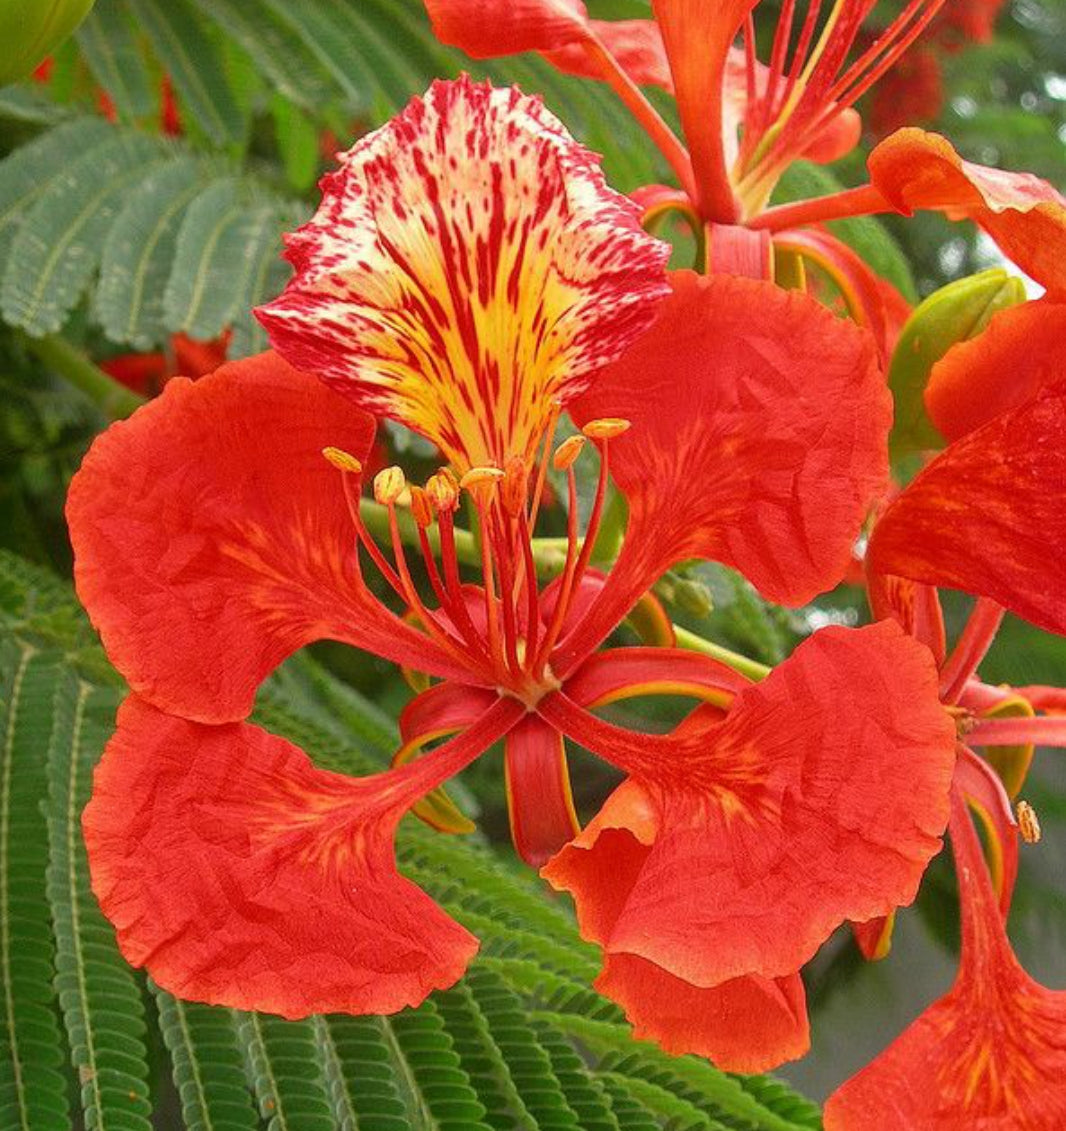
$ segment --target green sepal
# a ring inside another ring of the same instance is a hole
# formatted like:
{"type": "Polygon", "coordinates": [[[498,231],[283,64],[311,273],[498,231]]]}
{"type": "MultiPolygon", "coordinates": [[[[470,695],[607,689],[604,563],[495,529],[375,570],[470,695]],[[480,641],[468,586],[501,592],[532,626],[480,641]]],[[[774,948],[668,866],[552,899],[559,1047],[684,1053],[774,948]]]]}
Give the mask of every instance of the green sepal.
{"type": "Polygon", "coordinates": [[[933,366],[957,343],[974,337],[985,329],[994,313],[1024,301],[1026,296],[1023,283],[1000,268],[993,268],[948,284],[932,294],[916,307],[900,333],[889,368],[889,384],[894,399],[895,419],[890,438],[890,450],[894,461],[910,451],[944,448],[946,442],[927,416],[924,401],[924,392],[933,366]]]}

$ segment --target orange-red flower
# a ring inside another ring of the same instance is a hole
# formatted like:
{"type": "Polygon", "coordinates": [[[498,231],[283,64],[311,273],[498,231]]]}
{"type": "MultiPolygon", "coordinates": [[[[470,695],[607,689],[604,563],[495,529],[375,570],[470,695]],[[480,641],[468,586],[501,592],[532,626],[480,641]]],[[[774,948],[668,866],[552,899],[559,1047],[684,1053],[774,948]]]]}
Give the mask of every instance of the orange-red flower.
{"type": "Polygon", "coordinates": [[[883,486],[889,410],[870,335],[806,298],[751,279],[663,275],[664,247],[640,230],[638,206],[606,189],[595,162],[533,98],[464,81],[440,84],[346,154],[315,217],[289,243],[296,274],[285,293],[260,312],[277,348],[323,381],[271,353],[223,367],[194,384],[182,381],[97,440],[72,486],[68,508],[79,593],[132,691],[100,768],[84,821],[94,887],[128,957],[183,996],[282,1013],[393,1011],[457,980],[477,942],[395,871],[391,835],[408,808],[445,829],[462,824],[435,788],[502,738],[517,849],[575,895],[584,931],[605,946],[604,990],[620,999],[641,1031],[739,1068],[773,1064],[805,1048],[806,1020],[796,971],[841,920],[874,918],[909,900],[946,824],[955,728],[937,700],[935,667],[925,650],[893,625],[823,632],[759,686],[709,658],[668,648],[598,649],[665,568],[700,555],[739,567],[774,600],[800,603],[839,579],[871,499],[883,486]],[[404,713],[395,768],[358,781],[317,770],[297,748],[245,722],[260,681],[298,646],[327,636],[438,678],[404,713]],[[362,519],[363,462],[382,414],[430,436],[451,463],[419,486],[387,467],[372,482],[391,534],[380,547],[362,519]],[[627,783],[576,842],[563,734],[622,768],[627,783]],[[541,587],[530,543],[546,461],[567,472],[571,507],[562,574],[541,587]],[[609,700],[660,691],[705,701],[672,736],[633,734],[590,713],[609,700]],[[621,556],[605,579],[589,568],[610,477],[630,504],[621,556]],[[479,516],[481,576],[461,573],[454,519],[463,492],[479,516]],[[599,486],[581,539],[573,467],[584,445],[599,451],[599,486]],[[426,586],[419,586],[399,529],[404,509],[417,527],[426,586]],[[394,591],[407,616],[391,613],[363,580],[369,564],[394,591]],[[566,407],[581,431],[552,451],[553,426],[566,407]],[[679,1001],[711,1005],[698,1019],[680,1015],[679,1001]]]}
{"type": "Polygon", "coordinates": [[[651,215],[671,206],[687,212],[704,233],[707,269],[770,278],[775,268],[771,246],[793,251],[831,274],[854,316],[873,330],[885,357],[891,350],[884,290],[866,264],[851,262],[842,243],[820,227],[817,255],[794,237],[795,231],[842,217],[929,208],[980,225],[1021,268],[1055,293],[1066,289],[1066,200],[1050,185],[1026,174],[1011,174],[962,161],[944,138],[914,129],[901,130],[881,143],[869,157],[870,184],[816,199],[768,208],[771,193],[785,170],[798,158],[832,161],[856,145],[860,130],[853,104],[889,70],[941,11],[943,0],[912,0],[869,46],[848,61],[871,4],[866,0],[837,0],[819,31],[820,3],[814,0],[798,22],[794,0],[784,2],[766,66],[757,60],[752,12],[759,0],[653,0],[654,20],[613,24],[589,19],[582,0],[425,0],[435,28],[441,39],[479,58],[535,49],[556,63],[562,51],[574,69],[607,82],[631,110],[672,167],[680,187],[637,191],[651,215]],[[640,90],[640,83],[655,83],[673,92],[685,140],[677,138],[640,90]]]}
{"type": "Polygon", "coordinates": [[[953,989],[929,1008],[878,1057],[831,1096],[825,1108],[826,1131],[1054,1131],[1066,1124],[1066,1089],[1061,1085],[1066,1069],[1066,993],[1047,990],[1028,976],[1018,963],[1005,933],[1004,912],[995,896],[978,839],[967,810],[963,790],[954,790],[951,833],[962,911],[962,951],[959,971],[953,989]]]}

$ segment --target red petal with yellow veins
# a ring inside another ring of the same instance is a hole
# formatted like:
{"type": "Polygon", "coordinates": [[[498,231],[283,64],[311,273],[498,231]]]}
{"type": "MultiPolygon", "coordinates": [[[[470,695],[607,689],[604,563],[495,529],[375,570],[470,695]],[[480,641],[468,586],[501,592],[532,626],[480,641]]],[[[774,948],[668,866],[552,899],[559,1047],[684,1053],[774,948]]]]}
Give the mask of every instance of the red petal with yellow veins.
{"type": "Polygon", "coordinates": [[[610,469],[630,506],[629,526],[621,554],[588,623],[571,642],[564,642],[552,668],[562,676],[618,623],[640,594],[671,564],[692,557],[711,558],[740,570],[771,600],[799,605],[841,580],[869,506],[886,481],[891,402],[869,333],[833,315],[807,296],[755,280],[677,272],[671,276],[673,292],[652,329],[601,376],[571,409],[579,424],[608,415],[632,420],[630,430],[610,443],[610,469]]]}
{"type": "Polygon", "coordinates": [[[1021,407],[1005,413],[949,446],[890,504],[874,528],[867,554],[868,569],[987,597],[1041,627],[1057,633],[1066,633],[1066,608],[1061,597],[1066,588],[1066,513],[1060,503],[1066,491],[1066,447],[1062,444],[1066,417],[1066,381],[1047,387],[1021,407]]]}
{"type": "Polygon", "coordinates": [[[562,734],[530,714],[512,729],[505,740],[505,765],[507,800],[512,838],[517,854],[534,868],[539,868],[581,830],[574,808],[566,756],[562,734]]]}
{"type": "Polygon", "coordinates": [[[583,936],[600,942],[610,954],[637,954],[696,986],[711,987],[751,973],[774,979],[796,972],[841,921],[866,921],[912,900],[926,863],[939,850],[955,757],[955,725],[939,702],[937,672],[930,653],[890,621],[858,630],[824,628],[762,681],[740,692],[724,721],[680,729],[672,735],[634,734],[597,719],[557,693],[541,700],[537,711],[572,739],[631,774],[621,820],[612,811],[596,821],[542,871],[553,885],[573,892],[583,936]],[[623,879],[623,856],[634,871],[623,879]]]}
{"type": "Polygon", "coordinates": [[[606,187],[596,157],[575,142],[539,100],[465,79],[435,83],[386,126],[362,139],[341,158],[342,166],[323,181],[325,196],[315,217],[289,239],[288,255],[297,273],[281,296],[257,312],[277,348],[293,362],[313,370],[373,413],[393,416],[436,442],[461,471],[478,464],[503,467],[511,456],[529,459],[557,400],[566,401],[584,389],[597,369],[617,357],[654,317],[655,300],[665,295],[664,264],[669,248],[640,229],[638,206],[606,187]]]}
{"type": "Polygon", "coordinates": [[[1001,413],[1019,406],[1044,386],[1059,380],[1066,372],[1066,306],[1038,300],[995,313],[986,329],[979,336],[957,344],[933,366],[925,392],[925,405],[934,424],[950,442],[975,429],[1001,413]]]}
{"type": "Polygon", "coordinates": [[[364,457],[373,438],[373,421],[311,376],[293,369],[277,355],[268,353],[227,365],[194,383],[172,380],[161,396],[97,438],[71,485],[67,506],[78,594],[102,636],[108,655],[136,691],[159,707],[205,722],[235,721],[249,714],[259,682],[290,653],[313,640],[333,638],[439,675],[465,673],[424,636],[400,622],[362,587],[356,570],[355,533],[345,502],[340,473],[323,458],[321,449],[332,444],[364,457]]]}
{"type": "Polygon", "coordinates": [[[915,128],[905,128],[891,135],[873,150],[867,162],[872,183],[896,209],[908,213],[921,208],[942,211],[951,219],[969,219],[978,224],[997,242],[1006,256],[1051,292],[1066,291],[1066,199],[1049,183],[1028,173],[1014,173],[965,162],[944,137],[915,128]]]}
{"type": "Polygon", "coordinates": [[[959,975],[951,991],[923,1013],[890,1047],[830,1097],[825,1109],[825,1131],[1060,1131],[1066,1121],[1066,993],[1050,991],[1032,980],[1019,966],[1009,944],[974,829],[960,800],[955,801],[951,827],[963,913],[963,947],[959,975]]]}
{"type": "Polygon", "coordinates": [[[120,709],[117,730],[95,772],[93,795],[83,817],[93,890],[116,929],[122,954],[135,966],[144,966],[162,987],[184,998],[296,1017],[321,1012],[381,1013],[419,1004],[432,990],[454,984],[477,949],[477,941],[396,870],[392,844],[395,827],[407,806],[498,738],[522,711],[518,706],[500,705],[463,736],[416,765],[359,780],[320,770],[294,745],[247,724],[205,726],[166,715],[133,696],[120,709]]]}

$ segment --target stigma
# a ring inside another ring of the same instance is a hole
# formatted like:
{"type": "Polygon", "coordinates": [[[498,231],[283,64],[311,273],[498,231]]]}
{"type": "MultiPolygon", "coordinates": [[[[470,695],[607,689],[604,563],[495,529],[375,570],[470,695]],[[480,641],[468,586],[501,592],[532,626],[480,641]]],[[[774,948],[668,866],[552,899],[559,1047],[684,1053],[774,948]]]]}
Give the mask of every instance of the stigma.
{"type": "Polygon", "coordinates": [[[558,408],[538,439],[533,459],[513,455],[502,468],[488,463],[467,468],[460,477],[443,466],[423,484],[410,484],[401,468],[392,465],[378,472],[369,484],[371,497],[387,514],[387,532],[374,538],[361,511],[364,472],[360,462],[339,448],[325,448],[322,454],[339,473],[360,549],[405,608],[406,618],[466,667],[472,679],[522,701],[532,711],[541,697],[560,685],[550,666],[555,647],[576,627],[582,589],[601,523],[609,475],[609,444],[629,428],[629,422],[615,417],[591,421],[578,433],[553,446],[558,408]],[[561,570],[543,589],[539,584],[532,538],[545,497],[548,464],[566,476],[568,503],[567,532],[561,570]],[[597,484],[584,533],[580,532],[575,467],[589,443],[600,454],[597,484]],[[457,529],[454,518],[465,500],[476,519],[476,536],[457,529]],[[411,569],[416,559],[426,580],[419,585],[411,569]],[[461,563],[458,545],[461,538],[465,552],[461,563]]]}

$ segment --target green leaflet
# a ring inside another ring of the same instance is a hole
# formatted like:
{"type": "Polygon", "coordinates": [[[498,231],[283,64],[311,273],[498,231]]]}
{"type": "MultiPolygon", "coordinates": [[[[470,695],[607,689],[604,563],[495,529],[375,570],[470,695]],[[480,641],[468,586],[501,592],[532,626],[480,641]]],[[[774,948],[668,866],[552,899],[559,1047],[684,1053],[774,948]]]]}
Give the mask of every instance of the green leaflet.
{"type": "Polygon", "coordinates": [[[5,270],[0,295],[0,308],[6,321],[37,337],[60,330],[98,265],[107,233],[128,192],[168,150],[158,139],[123,131],[111,131],[109,138],[71,163],[41,193],[20,224],[5,270]]]}
{"type": "Polygon", "coordinates": [[[163,295],[169,276],[179,228],[186,208],[202,189],[202,174],[194,158],[187,156],[167,163],[148,175],[129,195],[104,244],[99,285],[95,294],[94,311],[111,340],[149,350],[165,337],[163,295]]]}
{"type": "Polygon", "coordinates": [[[0,1005],[0,1126],[20,1131],[68,1126],[69,1114],[64,1048],[53,1007],[54,945],[46,888],[48,853],[47,825],[39,804],[47,789],[44,753],[48,748],[52,703],[57,684],[65,676],[52,657],[44,656],[30,645],[17,645],[9,639],[0,643],[0,852],[0,982],[4,990],[0,1005]]]}
{"type": "MultiPolygon", "coordinates": [[[[619,1009],[590,989],[600,964],[595,949],[579,939],[572,918],[559,901],[548,899],[535,877],[505,865],[483,846],[438,835],[409,820],[398,834],[400,868],[482,938],[482,951],[463,983],[390,1018],[319,1017],[298,1022],[187,1003],[151,987],[185,1126],[196,1131],[487,1131],[636,1131],[682,1127],[734,1131],[802,1131],[819,1126],[813,1107],[770,1078],[732,1078],[693,1058],[676,1059],[632,1041],[619,1009]]],[[[0,934],[0,959],[15,1007],[0,1015],[0,1111],[27,1110],[31,1093],[43,1115],[15,1128],[66,1128],[71,1122],[62,1109],[73,1071],[88,1126],[147,1131],[152,1107],[141,980],[125,965],[91,894],[79,827],[92,767],[110,733],[119,692],[66,585],[39,569],[0,552],[0,694],[9,714],[0,717],[0,736],[9,735],[0,772],[0,876],[18,877],[26,914],[11,917],[11,935],[0,934]],[[12,1034],[31,1089],[11,1109],[12,1034]],[[58,1071],[67,1056],[55,1017],[60,1008],[69,1040],[71,1069],[58,1071]],[[5,823],[5,804],[17,798],[18,823],[5,823]],[[37,805],[47,793],[47,828],[37,805]],[[38,756],[48,749],[47,772],[38,756]],[[50,851],[45,878],[44,839],[50,851]]],[[[299,658],[264,688],[256,721],[302,744],[325,767],[358,775],[382,768],[395,739],[391,724],[371,705],[306,658],[299,658]]],[[[0,883],[0,901],[15,899],[16,888],[0,883]]]]}
{"type": "Polygon", "coordinates": [[[172,1061],[174,1083],[181,1097],[182,1114],[188,1131],[257,1131],[259,1121],[249,1088],[233,1014],[228,1010],[182,1001],[151,984],[159,1012],[159,1025],[172,1061]]]}
{"type": "Polygon", "coordinates": [[[202,131],[215,146],[222,147],[241,142],[245,132],[244,118],[226,74],[222,55],[197,12],[187,0],[126,0],[140,28],[149,38],[156,53],[188,111],[186,118],[187,127],[202,131]]]}
{"type": "Polygon", "coordinates": [[[101,913],[90,890],[86,856],[80,833],[80,814],[89,796],[91,771],[110,732],[118,696],[109,688],[101,690],[67,672],[58,683],[52,709],[53,725],[48,752],[48,830],[49,848],[48,891],[54,922],[56,946],[56,984],[87,1125],[105,1131],[150,1131],[144,1014],[137,980],[116,949],[111,928],[101,913]]]}
{"type": "Polygon", "coordinates": [[[111,98],[119,115],[126,120],[148,117],[156,108],[159,100],[153,90],[143,54],[137,42],[124,0],[96,0],[92,13],[76,32],[77,42],[98,84],[111,98]]]}

